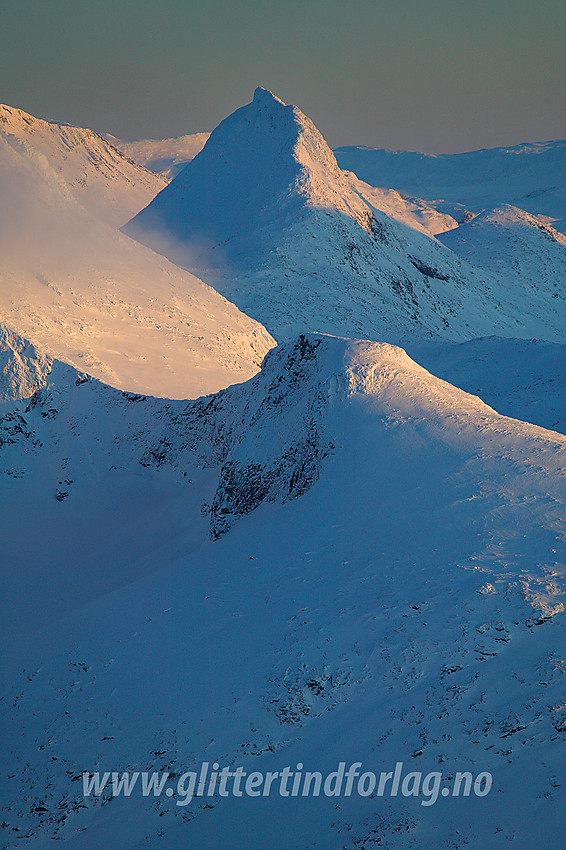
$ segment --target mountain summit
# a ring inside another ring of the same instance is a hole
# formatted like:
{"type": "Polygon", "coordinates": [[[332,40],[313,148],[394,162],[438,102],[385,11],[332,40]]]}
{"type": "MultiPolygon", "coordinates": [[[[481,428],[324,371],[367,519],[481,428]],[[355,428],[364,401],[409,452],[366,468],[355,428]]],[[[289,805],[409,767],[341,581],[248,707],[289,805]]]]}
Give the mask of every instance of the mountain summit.
{"type": "Polygon", "coordinates": [[[308,330],[340,336],[379,339],[405,344],[412,339],[435,338],[463,340],[492,334],[562,341],[566,315],[557,316],[556,303],[542,286],[526,289],[517,286],[513,277],[474,266],[445,245],[378,208],[380,199],[370,199],[356,176],[339,168],[335,157],[313,122],[295,106],[287,105],[269,91],[257,87],[252,102],[236,110],[213,131],[201,152],[124,229],[126,233],[189,269],[262,324],[280,341],[308,330]]]}
{"type": "Polygon", "coordinates": [[[395,346],[307,334],[272,350],[252,380],[199,400],[172,402],[126,394],[87,379],[59,361],[46,364],[20,340],[4,340],[30,381],[0,412],[1,464],[10,486],[2,507],[2,554],[5,564],[3,627],[12,626],[3,644],[0,737],[8,742],[2,791],[8,848],[53,846],[55,838],[78,850],[102,847],[254,847],[258,850],[376,846],[375,835],[390,849],[462,847],[462,812],[470,848],[538,847],[542,822],[549,849],[563,846],[564,764],[564,475],[566,437],[499,415],[479,400],[432,376],[395,346]],[[328,776],[340,760],[382,770],[403,760],[406,777],[441,766],[446,783],[461,769],[494,776],[493,803],[473,793],[427,806],[431,791],[378,797],[317,795],[297,797],[207,796],[187,801],[186,819],[174,799],[135,792],[125,800],[83,792],[82,772],[116,765],[116,775],[182,776],[187,768],[217,758],[250,774],[258,768],[275,776],[302,759],[328,776]],[[518,844],[515,809],[524,817],[518,844]],[[280,823],[291,824],[282,841],[280,823]]]}
{"type": "Polygon", "coordinates": [[[237,110],[218,125],[202,150],[174,181],[160,193],[150,205],[137,216],[126,229],[133,234],[148,230],[164,230],[177,239],[211,247],[225,241],[240,237],[260,223],[281,225],[282,220],[292,221],[306,205],[335,208],[355,218],[368,230],[369,219],[367,207],[351,189],[332,152],[313,122],[295,106],[285,104],[268,90],[257,87],[251,103],[237,110]]]}

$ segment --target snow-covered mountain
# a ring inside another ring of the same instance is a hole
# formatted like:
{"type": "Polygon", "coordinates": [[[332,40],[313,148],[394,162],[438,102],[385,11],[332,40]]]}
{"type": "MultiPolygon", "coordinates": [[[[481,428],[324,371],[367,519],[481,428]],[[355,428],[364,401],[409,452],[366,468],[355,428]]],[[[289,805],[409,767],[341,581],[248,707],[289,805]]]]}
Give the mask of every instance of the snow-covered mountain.
{"type": "Polygon", "coordinates": [[[558,298],[566,298],[566,236],[547,225],[531,214],[510,205],[504,205],[495,209],[485,211],[469,222],[445,233],[439,234],[439,239],[461,257],[483,268],[494,270],[502,274],[510,274],[524,289],[530,287],[533,291],[555,292],[558,298]]]}
{"type": "Polygon", "coordinates": [[[495,414],[485,403],[433,377],[395,346],[307,335],[270,351],[260,373],[247,383],[194,402],[166,402],[117,392],[33,351],[13,364],[18,376],[1,416],[3,470],[11,472],[3,495],[4,556],[21,567],[6,573],[3,600],[18,623],[3,662],[4,813],[4,845],[42,847],[64,838],[77,850],[110,846],[218,847],[294,850],[304,847],[482,847],[537,846],[543,825],[545,846],[560,848],[563,834],[564,694],[564,474],[566,437],[495,414]],[[335,771],[339,762],[360,762],[362,771],[442,771],[442,785],[451,789],[456,771],[491,772],[494,786],[488,797],[439,795],[431,806],[401,789],[397,796],[280,796],[277,783],[267,797],[200,797],[177,807],[176,782],[184,771],[199,770],[203,761],[260,772],[335,771]],[[110,792],[83,797],[81,774],[95,771],[169,771],[172,795],[113,797],[110,792]]]}
{"type": "Polygon", "coordinates": [[[511,204],[540,217],[559,231],[566,232],[566,140],[537,143],[525,143],[507,148],[487,149],[458,154],[426,154],[413,152],[381,150],[362,146],[337,148],[335,152],[340,167],[355,172],[359,178],[374,186],[387,187],[425,199],[443,212],[449,213],[461,221],[468,211],[474,214],[505,204],[511,204]]]}
{"type": "Polygon", "coordinates": [[[0,106],[0,420],[1,612],[0,737],[6,744],[0,784],[2,848],[46,848],[61,839],[75,850],[225,847],[259,850],[473,848],[563,847],[565,702],[566,490],[566,344],[565,238],[540,219],[504,202],[459,226],[468,198],[483,199],[503,185],[526,197],[536,185],[545,204],[561,198],[557,143],[433,164],[459,200],[418,191],[418,179],[383,190],[342,169],[310,119],[261,88],[252,102],[226,119],[209,137],[123,143],[0,106]],[[398,793],[283,795],[277,782],[259,797],[212,794],[179,804],[178,779],[204,762],[274,776],[336,771],[341,762],[378,774],[403,767],[398,793]],[[167,771],[168,785],[161,795],[113,797],[109,782],[100,794],[83,795],[82,772],[167,771]],[[488,796],[452,794],[458,771],[493,776],[488,796]],[[128,158],[177,173],[188,150],[196,155],[169,185],[128,158]],[[125,230],[161,252],[155,253],[114,228],[149,203],[125,230]],[[441,777],[434,793],[413,791],[424,775],[441,777]],[[474,191],[460,196],[467,167],[477,169],[474,191]],[[278,347],[258,318],[283,341],[278,347]],[[407,353],[389,341],[407,339],[407,353]]]}
{"type": "Polygon", "coordinates": [[[56,174],[65,181],[72,195],[90,212],[107,223],[119,227],[144,206],[163,188],[164,182],[160,177],[147,170],[128,158],[102,137],[90,130],[55,123],[36,118],[19,109],[0,104],[0,131],[17,140],[36,154],[42,154],[56,174]]]}
{"type": "Polygon", "coordinates": [[[308,329],[338,335],[395,341],[429,337],[462,340],[493,334],[511,337],[535,337],[557,342],[565,338],[566,304],[542,285],[536,289],[519,286],[511,274],[500,275],[471,265],[417,227],[415,210],[402,202],[404,221],[396,220],[373,205],[380,198],[390,213],[394,202],[378,192],[373,199],[355,177],[339,169],[333,154],[312,122],[296,107],[286,105],[266,90],[258,88],[251,103],[237,110],[214,130],[201,152],[123,230],[198,274],[281,340],[308,329]]]}
{"type": "Polygon", "coordinates": [[[122,140],[106,133],[105,138],[114,146],[132,160],[137,163],[169,180],[177,176],[180,172],[200,151],[211,133],[195,133],[169,139],[159,140],[146,139],[132,140],[122,140]]]}
{"type": "MultiPolygon", "coordinates": [[[[248,378],[256,372],[263,357],[273,341],[266,331],[207,285],[101,221],[76,200],[75,184],[69,185],[66,171],[56,170],[42,151],[31,146],[36,135],[20,140],[12,133],[0,132],[0,323],[42,347],[46,352],[122,389],[171,397],[195,397],[248,378]]],[[[113,185],[104,175],[96,190],[113,185]]],[[[79,147],[78,159],[90,156],[79,147]]],[[[103,204],[112,204],[112,190],[103,204]]],[[[115,184],[124,187],[122,177],[115,184]]]]}

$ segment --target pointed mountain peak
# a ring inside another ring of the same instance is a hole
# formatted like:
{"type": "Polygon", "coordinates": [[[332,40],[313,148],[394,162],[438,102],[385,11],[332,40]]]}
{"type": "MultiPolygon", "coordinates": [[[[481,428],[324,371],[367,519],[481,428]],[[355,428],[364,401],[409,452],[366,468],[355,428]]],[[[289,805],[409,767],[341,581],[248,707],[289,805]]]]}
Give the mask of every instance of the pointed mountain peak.
{"type": "Polygon", "coordinates": [[[259,86],[255,90],[253,98],[253,102],[257,104],[272,105],[278,103],[284,106],[287,105],[269,90],[259,86]]]}
{"type": "MultiPolygon", "coordinates": [[[[313,122],[295,106],[286,104],[266,89],[257,87],[251,102],[236,110],[216,127],[202,150],[160,194],[126,226],[125,232],[152,247],[156,246],[155,234],[160,233],[186,244],[208,247],[222,245],[232,249],[234,238],[245,239],[259,227],[276,227],[279,231],[286,222],[295,224],[306,210],[323,210],[348,216],[368,231],[370,214],[366,205],[352,189],[347,178],[339,168],[333,153],[313,122]]],[[[160,238],[158,250],[163,250],[164,241],[160,238]]]]}

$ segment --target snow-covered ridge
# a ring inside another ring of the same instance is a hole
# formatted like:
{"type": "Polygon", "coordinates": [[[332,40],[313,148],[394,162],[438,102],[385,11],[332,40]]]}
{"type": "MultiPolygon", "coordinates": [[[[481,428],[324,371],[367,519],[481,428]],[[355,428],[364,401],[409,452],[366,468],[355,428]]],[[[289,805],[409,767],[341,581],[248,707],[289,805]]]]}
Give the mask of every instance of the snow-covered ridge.
{"type": "Polygon", "coordinates": [[[1,473],[16,479],[27,476],[36,468],[65,468],[66,487],[60,480],[51,482],[53,496],[61,500],[74,493],[76,481],[79,488],[102,470],[172,470],[182,479],[200,469],[215,468],[218,481],[211,504],[205,508],[210,515],[210,533],[216,538],[264,501],[284,501],[304,493],[318,477],[322,461],[333,447],[323,435],[330,381],[334,383],[341,372],[346,342],[304,337],[267,357],[258,379],[194,401],[178,402],[119,392],[56,360],[46,357],[14,334],[4,333],[0,339],[0,353],[8,362],[7,377],[17,374],[18,382],[10,380],[11,394],[5,393],[7,402],[0,420],[1,473]],[[64,446],[65,460],[58,455],[64,446]]]}
{"type": "MultiPolygon", "coordinates": [[[[510,204],[504,204],[496,208],[485,210],[468,222],[458,225],[458,235],[482,230],[483,234],[491,226],[517,232],[530,233],[532,238],[536,238],[537,230],[549,240],[562,246],[566,246],[566,236],[535,216],[510,204]]],[[[456,227],[450,236],[446,236],[446,240],[457,237],[456,227]]]]}
{"type": "Polygon", "coordinates": [[[44,155],[52,168],[65,182],[76,199],[91,212],[111,225],[120,226],[152,199],[164,184],[163,179],[139,165],[122,153],[107,140],[90,130],[38,119],[20,109],[0,104],[0,131],[25,143],[33,150],[44,155]]]}
{"type": "Polygon", "coordinates": [[[215,468],[218,481],[213,497],[206,509],[210,514],[210,533],[215,538],[225,533],[239,519],[266,501],[284,502],[303,494],[318,480],[324,461],[333,454],[342,426],[337,426],[352,400],[368,405],[369,414],[401,422],[405,419],[442,422],[459,435],[493,429],[514,438],[535,438],[538,433],[559,442],[561,437],[514,420],[504,420],[479,399],[429,374],[397,346],[307,334],[267,352],[260,373],[249,381],[194,401],[170,401],[123,393],[89,378],[68,366],[43,355],[13,334],[4,333],[1,338],[3,357],[8,360],[11,391],[12,406],[2,422],[6,434],[13,436],[13,422],[18,421],[17,440],[5,439],[6,444],[17,443],[17,449],[4,450],[2,471],[18,478],[27,474],[26,449],[35,457],[46,446],[65,445],[67,476],[73,479],[96,474],[96,469],[121,468],[171,469],[181,477],[196,469],[215,468]],[[69,435],[76,448],[69,446],[69,435]]]}
{"type": "Polygon", "coordinates": [[[470,845],[504,850],[517,818],[499,799],[513,799],[525,820],[520,831],[536,846],[542,804],[557,848],[563,824],[550,816],[561,809],[564,732],[564,473],[566,438],[498,415],[479,400],[433,377],[395,346],[307,334],[269,352],[260,373],[247,383],[194,402],[171,402],[117,392],[54,360],[44,386],[27,399],[2,404],[1,460],[8,496],[3,506],[3,557],[20,568],[9,572],[4,600],[15,629],[3,665],[2,736],[8,742],[2,791],[9,846],[60,839],[82,846],[169,846],[217,846],[217,837],[245,829],[243,846],[270,848],[328,847],[386,836],[390,846],[459,846],[464,804],[470,845]],[[181,810],[170,798],[82,796],[83,770],[166,770],[178,776],[205,761],[275,772],[300,761],[316,770],[333,771],[341,758],[379,772],[403,760],[406,770],[490,771],[496,783],[493,799],[440,800],[428,809],[412,796],[387,797],[385,814],[368,798],[305,798],[298,816],[277,793],[262,808],[250,797],[197,799],[181,810]],[[92,579],[93,562],[109,573],[103,586],[92,579]],[[45,540],[54,541],[59,554],[54,566],[45,540]],[[282,836],[280,822],[296,824],[282,836]]]}
{"type": "Polygon", "coordinates": [[[566,236],[527,212],[511,205],[503,205],[495,209],[486,210],[469,222],[438,236],[440,241],[464,259],[480,267],[512,276],[524,291],[528,290],[546,292],[554,298],[558,311],[566,299],[566,236]]]}
{"type": "Polygon", "coordinates": [[[504,204],[494,209],[485,210],[471,221],[460,227],[467,226],[471,229],[479,228],[484,222],[500,227],[521,229],[533,228],[543,233],[548,239],[566,247],[566,236],[535,216],[524,210],[509,204],[504,204]]]}
{"type": "Polygon", "coordinates": [[[384,213],[393,219],[430,236],[435,236],[458,226],[458,221],[450,215],[441,212],[420,198],[405,196],[394,189],[390,189],[374,187],[360,180],[351,172],[344,172],[349,174],[352,187],[366,202],[369,206],[384,213]]]}

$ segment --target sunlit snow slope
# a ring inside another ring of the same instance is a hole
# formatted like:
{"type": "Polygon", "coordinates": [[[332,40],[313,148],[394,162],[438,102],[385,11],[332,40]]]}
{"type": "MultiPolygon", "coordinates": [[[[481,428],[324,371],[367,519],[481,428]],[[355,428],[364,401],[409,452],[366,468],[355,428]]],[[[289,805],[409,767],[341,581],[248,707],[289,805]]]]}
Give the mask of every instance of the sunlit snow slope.
{"type": "Polygon", "coordinates": [[[39,149],[32,147],[33,138],[20,141],[13,134],[0,131],[0,323],[39,344],[45,351],[121,389],[173,397],[194,397],[251,377],[257,370],[264,354],[273,343],[267,332],[203,282],[105,224],[77,201],[74,188],[39,149]]]}
{"type": "Polygon", "coordinates": [[[161,178],[132,161],[102,137],[90,130],[38,119],[19,109],[0,104],[0,131],[26,144],[35,152],[43,154],[54,172],[64,180],[74,197],[90,212],[109,224],[120,226],[144,206],[163,188],[164,182],[161,178]]]}
{"type": "MultiPolygon", "coordinates": [[[[526,290],[513,279],[469,264],[413,223],[394,219],[363,198],[364,189],[353,176],[339,169],[333,154],[312,122],[297,107],[286,105],[266,90],[258,88],[251,103],[237,110],[214,130],[200,154],[123,230],[196,272],[280,339],[308,330],[394,341],[427,337],[463,340],[482,335],[534,337],[557,341],[565,337],[566,303],[551,301],[544,287],[526,290]]],[[[411,210],[405,205],[405,220],[411,210]]]]}
{"type": "Polygon", "coordinates": [[[27,399],[5,402],[1,421],[3,471],[11,470],[2,510],[8,526],[2,553],[21,568],[8,572],[3,599],[12,618],[28,606],[26,624],[5,653],[2,695],[5,774],[11,776],[2,790],[5,846],[49,846],[54,838],[67,839],[74,848],[219,847],[291,850],[338,847],[450,848],[463,846],[498,848],[538,846],[543,825],[545,846],[559,849],[563,835],[564,785],[564,481],[566,438],[498,415],[479,400],[430,375],[395,346],[309,335],[270,351],[259,374],[247,383],[194,403],[164,402],[121,394],[54,362],[48,370],[38,353],[22,366],[30,393],[39,372],[47,383],[27,399]],[[444,798],[425,808],[418,797],[205,797],[179,808],[174,797],[82,798],[81,771],[166,770],[177,776],[205,761],[266,772],[297,765],[330,773],[341,762],[362,762],[364,770],[442,770],[448,782],[456,770],[491,771],[495,782],[489,797],[444,798]],[[108,535],[94,534],[102,504],[108,535]],[[66,566],[51,563],[50,550],[63,552],[66,566]]]}

